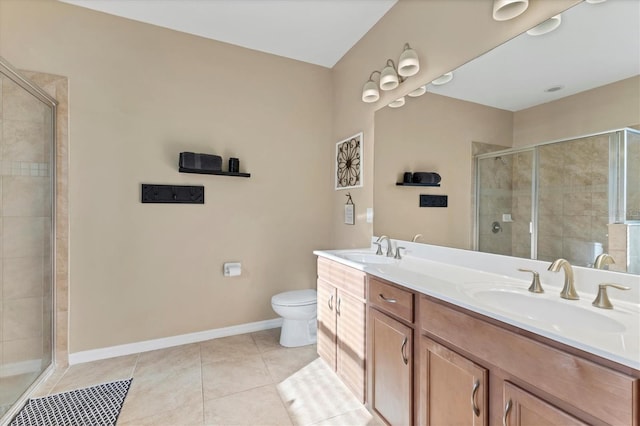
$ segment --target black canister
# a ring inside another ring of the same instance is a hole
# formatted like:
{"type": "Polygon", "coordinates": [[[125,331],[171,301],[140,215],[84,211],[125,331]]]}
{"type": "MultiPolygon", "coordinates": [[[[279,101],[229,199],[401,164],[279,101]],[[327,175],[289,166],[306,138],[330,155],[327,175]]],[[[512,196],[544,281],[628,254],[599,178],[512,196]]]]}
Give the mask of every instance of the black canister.
{"type": "Polygon", "coordinates": [[[413,176],[412,172],[405,172],[403,176],[403,182],[406,183],[411,183],[412,181],[413,176]]]}
{"type": "Polygon", "coordinates": [[[239,171],[239,159],[237,158],[232,158],[234,157],[230,158],[229,159],[229,172],[234,173],[238,173],[239,171]]]}

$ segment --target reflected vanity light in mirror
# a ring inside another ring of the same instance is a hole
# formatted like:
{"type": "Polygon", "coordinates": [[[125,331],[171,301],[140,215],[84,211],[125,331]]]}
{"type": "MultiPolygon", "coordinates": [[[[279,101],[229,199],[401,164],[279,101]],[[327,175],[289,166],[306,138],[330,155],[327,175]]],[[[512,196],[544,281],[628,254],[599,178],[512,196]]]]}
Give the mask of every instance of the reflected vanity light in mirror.
{"type": "Polygon", "coordinates": [[[405,97],[401,97],[401,98],[395,100],[388,104],[389,107],[393,108],[397,108],[401,107],[405,105],[405,97]]]}
{"type": "Polygon", "coordinates": [[[421,86],[409,93],[408,94],[409,97],[417,97],[421,96],[426,93],[426,86],[424,85],[422,86],[421,86]]]}
{"type": "Polygon", "coordinates": [[[560,26],[562,19],[561,13],[545,21],[533,28],[527,31],[527,34],[531,36],[538,36],[546,34],[551,32],[555,30],[560,26]]]}
{"type": "Polygon", "coordinates": [[[432,85],[439,86],[449,83],[453,78],[453,72],[448,72],[439,77],[431,82],[432,85]]]}
{"type": "Polygon", "coordinates": [[[512,19],[522,14],[528,7],[528,0],[494,0],[493,7],[493,16],[494,20],[499,21],[503,21],[512,19]]]}

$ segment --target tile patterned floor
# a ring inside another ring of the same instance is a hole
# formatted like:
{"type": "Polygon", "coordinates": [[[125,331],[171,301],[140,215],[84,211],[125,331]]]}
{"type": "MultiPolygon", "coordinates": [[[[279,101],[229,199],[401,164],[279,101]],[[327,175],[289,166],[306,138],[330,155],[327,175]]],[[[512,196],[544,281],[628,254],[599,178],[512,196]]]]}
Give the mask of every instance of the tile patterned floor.
{"type": "Polygon", "coordinates": [[[315,345],[297,348],[285,348],[278,345],[279,328],[248,334],[235,336],[72,366],[65,371],[57,372],[37,389],[33,396],[42,396],[130,377],[134,378],[117,425],[127,426],[226,425],[346,425],[351,426],[378,425],[324,362],[317,357],[315,345]]]}

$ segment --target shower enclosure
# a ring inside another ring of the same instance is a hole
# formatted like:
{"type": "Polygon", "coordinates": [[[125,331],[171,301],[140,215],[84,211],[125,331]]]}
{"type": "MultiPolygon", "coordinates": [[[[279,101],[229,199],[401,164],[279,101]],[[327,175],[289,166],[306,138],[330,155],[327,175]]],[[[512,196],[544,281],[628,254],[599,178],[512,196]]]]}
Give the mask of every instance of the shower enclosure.
{"type": "Polygon", "coordinates": [[[54,146],[56,101],[40,89],[20,76],[7,62],[0,57],[0,303],[0,415],[5,415],[37,380],[53,365],[54,241],[54,146]]]}
{"type": "Polygon", "coordinates": [[[605,252],[611,254],[617,262],[609,269],[640,274],[640,132],[632,129],[623,129],[519,149],[513,149],[476,156],[476,201],[475,247],[478,251],[550,261],[563,257],[576,265],[591,266],[597,255],[605,252]]]}

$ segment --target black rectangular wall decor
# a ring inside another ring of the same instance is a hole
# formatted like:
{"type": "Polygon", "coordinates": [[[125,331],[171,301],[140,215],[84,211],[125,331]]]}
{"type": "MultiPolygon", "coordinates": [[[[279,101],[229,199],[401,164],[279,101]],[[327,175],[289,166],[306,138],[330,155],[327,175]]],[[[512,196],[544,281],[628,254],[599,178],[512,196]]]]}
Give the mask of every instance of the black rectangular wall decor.
{"type": "Polygon", "coordinates": [[[204,204],[204,186],[191,186],[169,185],[141,184],[141,203],[170,203],[193,204],[204,204]]]}
{"type": "Polygon", "coordinates": [[[420,194],[419,203],[419,207],[448,207],[448,195],[432,195],[420,194]]]}

